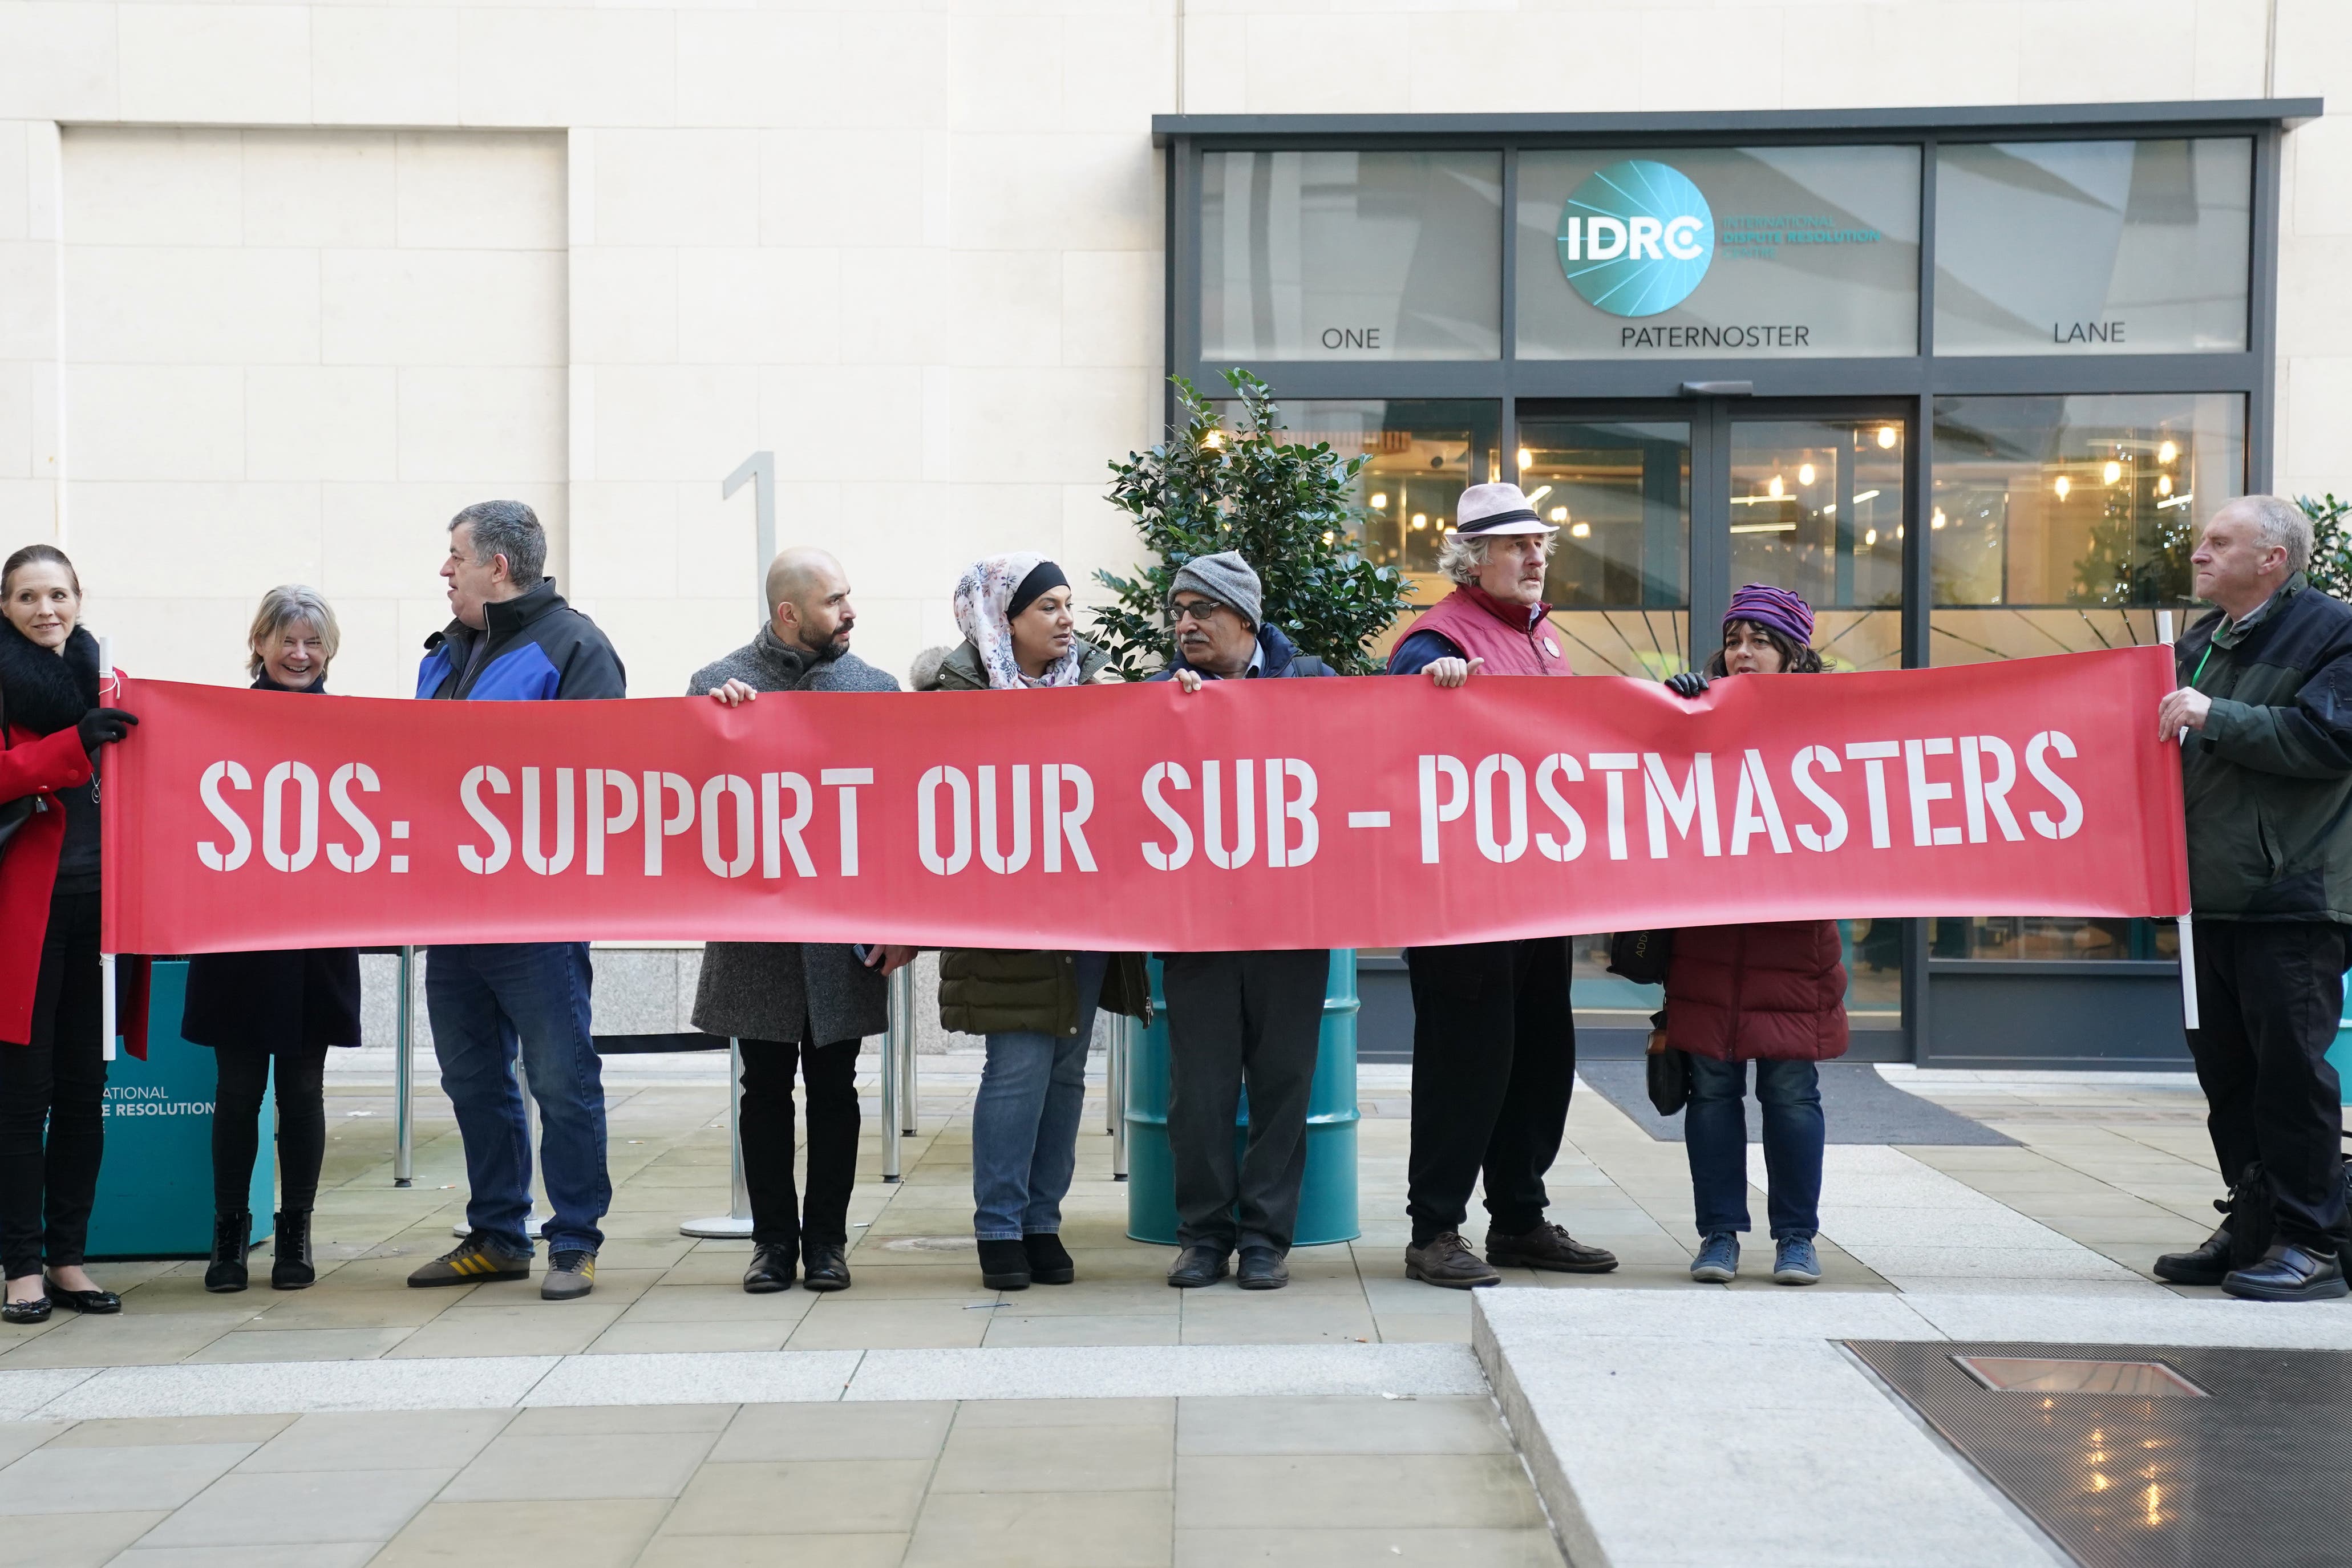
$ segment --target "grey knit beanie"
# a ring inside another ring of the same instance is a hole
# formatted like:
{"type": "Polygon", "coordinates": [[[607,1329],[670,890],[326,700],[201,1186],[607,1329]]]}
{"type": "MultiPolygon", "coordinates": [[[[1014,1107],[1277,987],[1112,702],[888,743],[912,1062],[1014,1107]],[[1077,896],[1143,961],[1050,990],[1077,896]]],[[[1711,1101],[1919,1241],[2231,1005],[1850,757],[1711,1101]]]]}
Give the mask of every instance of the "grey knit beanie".
{"type": "Polygon", "coordinates": [[[1196,559],[1177,570],[1170,594],[1189,589],[1237,611],[1255,629],[1262,624],[1262,584],[1257,574],[1238,552],[1226,551],[1196,559]]]}

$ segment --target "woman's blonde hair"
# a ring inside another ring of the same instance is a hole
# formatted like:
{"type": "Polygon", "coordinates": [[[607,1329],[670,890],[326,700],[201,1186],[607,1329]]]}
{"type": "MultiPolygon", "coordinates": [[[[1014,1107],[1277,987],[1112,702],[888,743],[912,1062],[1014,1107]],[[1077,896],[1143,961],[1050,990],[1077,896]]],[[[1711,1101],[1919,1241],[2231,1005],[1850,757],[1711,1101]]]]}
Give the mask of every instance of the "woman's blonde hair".
{"type": "MultiPolygon", "coordinates": [[[[1440,547],[1437,566],[1440,572],[1454,583],[1466,586],[1476,582],[1479,568],[1486,562],[1493,535],[1450,532],[1444,536],[1440,547]]],[[[1544,558],[1549,562],[1556,549],[1559,536],[1555,530],[1544,534],[1544,558]]]]}
{"type": "Polygon", "coordinates": [[[266,667],[262,649],[289,624],[304,622],[316,631],[321,642],[322,662],[320,674],[323,677],[340,647],[340,628],[331,606],[320,592],[302,584],[277,586],[264,595],[248,634],[249,674],[258,679],[266,667]]]}

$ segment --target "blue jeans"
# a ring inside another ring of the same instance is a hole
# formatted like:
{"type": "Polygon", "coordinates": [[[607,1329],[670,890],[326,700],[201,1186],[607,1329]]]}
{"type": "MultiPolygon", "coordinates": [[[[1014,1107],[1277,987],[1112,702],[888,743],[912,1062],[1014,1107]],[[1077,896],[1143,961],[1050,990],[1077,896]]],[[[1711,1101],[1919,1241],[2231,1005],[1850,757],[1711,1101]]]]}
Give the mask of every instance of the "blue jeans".
{"type": "Polygon", "coordinates": [[[974,1104],[972,1146],[975,1237],[982,1240],[1016,1240],[1026,1234],[1055,1234],[1061,1224],[1060,1204],[1074,1176],[1076,1137],[1083,1116],[1087,1054],[1108,959],[1102,953],[1076,954],[1078,1014],[1076,1033],[1066,1038],[1031,1030],[986,1035],[986,1061],[974,1104]]]}
{"type": "Polygon", "coordinates": [[[468,1175],[467,1223],[509,1252],[529,1257],[533,1245],[524,1228],[530,1203],[531,1157],[525,1111],[512,1067],[519,1049],[541,1119],[541,1160],[552,1214],[545,1228],[551,1253],[598,1249],[604,1236],[597,1224],[611,1204],[601,1065],[591,1030],[592,968],[585,943],[436,946],[427,951],[425,991],[436,1056],[461,1133],[468,1175]]]}
{"type": "MultiPolygon", "coordinates": [[[[1817,1234],[1825,1135],[1816,1065],[1811,1061],[1756,1061],[1756,1093],[1761,1108],[1762,1138],[1769,1178],[1768,1216],[1773,1239],[1817,1234]]],[[[1744,1105],[1748,1064],[1692,1054],[1692,1088],[1685,1116],[1686,1148],[1692,1176],[1698,1233],[1703,1237],[1719,1231],[1747,1232],[1751,1228],[1747,1200],[1747,1124],[1744,1105]]]]}

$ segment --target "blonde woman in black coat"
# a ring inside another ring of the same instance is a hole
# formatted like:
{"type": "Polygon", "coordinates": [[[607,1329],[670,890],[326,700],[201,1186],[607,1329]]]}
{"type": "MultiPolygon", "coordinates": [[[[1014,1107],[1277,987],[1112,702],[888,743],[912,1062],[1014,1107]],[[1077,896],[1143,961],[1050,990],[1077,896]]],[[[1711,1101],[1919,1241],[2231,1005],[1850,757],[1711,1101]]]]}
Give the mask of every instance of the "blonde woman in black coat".
{"type": "MultiPolygon", "coordinates": [[[[360,976],[356,948],[197,955],[190,963],[181,1034],[189,1041],[215,1049],[219,1071],[212,1139],[216,1226],[205,1288],[215,1292],[242,1291],[247,1285],[247,1250],[253,1232],[249,1196],[261,1142],[260,1110],[275,1070],[278,1176],[284,1206],[275,1215],[271,1285],[278,1290],[305,1289],[316,1280],[310,1229],[325,1145],[323,1069],[328,1048],[360,1044],[360,976]]],[[[263,599],[248,635],[253,689],[302,695],[320,695],[341,637],[332,610],[316,590],[293,584],[272,589],[263,599]]]]}

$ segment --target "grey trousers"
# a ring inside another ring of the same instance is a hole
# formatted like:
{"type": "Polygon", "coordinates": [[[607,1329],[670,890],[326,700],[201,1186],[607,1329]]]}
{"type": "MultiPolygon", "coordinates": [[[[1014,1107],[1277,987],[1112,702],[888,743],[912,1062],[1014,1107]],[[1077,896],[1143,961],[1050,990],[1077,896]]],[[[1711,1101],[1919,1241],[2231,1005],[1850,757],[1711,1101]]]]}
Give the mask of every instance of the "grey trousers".
{"type": "Polygon", "coordinates": [[[1264,1245],[1286,1252],[1295,1231],[1306,1157],[1306,1126],[1329,964],[1328,949],[1172,954],[1162,958],[1171,1044],[1171,1086],[1169,1120],[1180,1245],[1232,1248],[1264,1245]],[[1237,1103],[1246,1082],[1250,1114],[1246,1147],[1237,1166],[1234,1154],[1237,1103]]]}

